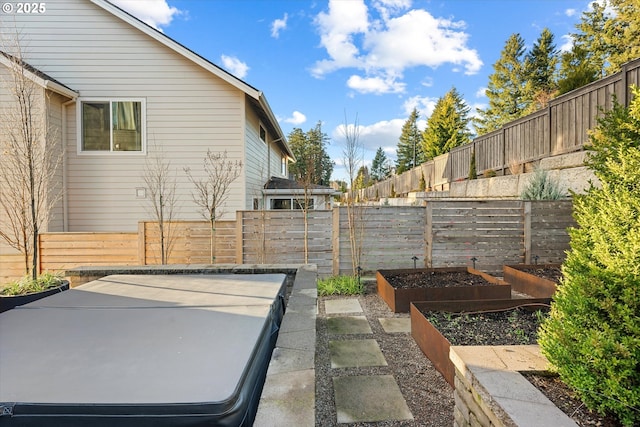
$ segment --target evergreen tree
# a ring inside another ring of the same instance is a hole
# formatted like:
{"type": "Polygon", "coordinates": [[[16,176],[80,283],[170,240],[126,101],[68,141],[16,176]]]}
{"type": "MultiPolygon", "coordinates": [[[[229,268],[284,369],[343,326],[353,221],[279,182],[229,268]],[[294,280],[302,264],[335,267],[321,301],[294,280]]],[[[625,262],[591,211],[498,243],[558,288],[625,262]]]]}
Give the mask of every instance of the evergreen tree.
{"type": "Polygon", "coordinates": [[[433,112],[427,122],[427,126],[422,134],[422,151],[424,152],[426,159],[432,159],[442,154],[449,152],[451,149],[469,142],[471,133],[468,129],[468,125],[470,120],[468,116],[470,109],[465,103],[463,99],[456,89],[453,88],[438,100],[433,112]]]}
{"type": "Polygon", "coordinates": [[[379,147],[376,152],[375,156],[372,162],[371,172],[370,170],[371,179],[376,182],[383,180],[387,178],[391,175],[391,168],[389,162],[383,149],[379,147]]]}
{"type": "Polygon", "coordinates": [[[629,61],[640,57],[640,10],[637,0],[609,0],[611,4],[616,10],[615,16],[606,21],[604,25],[605,30],[604,35],[606,46],[610,47],[608,59],[609,64],[608,73],[617,72],[623,64],[629,61]]]}
{"type": "Polygon", "coordinates": [[[295,128],[288,136],[288,141],[293,153],[296,158],[296,162],[290,165],[289,171],[295,181],[307,184],[329,185],[331,175],[333,171],[333,163],[326,151],[326,146],[328,139],[327,135],[323,132],[319,121],[316,126],[305,133],[299,128],[295,128]]]}
{"type": "Polygon", "coordinates": [[[580,49],[582,54],[582,59],[587,63],[583,66],[590,70],[597,70],[597,78],[605,77],[605,71],[608,64],[608,59],[615,44],[612,46],[607,39],[605,34],[610,18],[606,13],[607,1],[600,2],[592,2],[590,9],[583,12],[580,23],[576,24],[577,33],[571,34],[573,41],[573,45],[580,49]]]}
{"type": "Polygon", "coordinates": [[[526,78],[528,82],[528,96],[531,101],[529,112],[533,112],[547,106],[549,100],[553,97],[557,90],[557,72],[559,57],[557,49],[554,41],[554,36],[549,29],[545,28],[533,46],[531,50],[526,56],[525,66],[526,78]]]}
{"type": "Polygon", "coordinates": [[[578,226],[569,230],[571,248],[562,267],[563,277],[554,298],[550,315],[543,324],[539,336],[541,349],[565,383],[569,385],[590,409],[594,409],[601,413],[611,412],[617,415],[625,426],[640,426],[640,314],[640,92],[634,87],[634,97],[629,110],[615,102],[613,108],[598,121],[598,126],[590,136],[590,154],[586,163],[600,181],[601,187],[591,186],[585,194],[574,194],[573,212],[578,226]]]}
{"type": "Polygon", "coordinates": [[[558,96],[597,80],[600,74],[600,70],[595,68],[587,59],[589,53],[584,49],[579,46],[573,45],[571,51],[563,53],[561,57],[560,76],[558,83],[558,96]]]}
{"type": "Polygon", "coordinates": [[[525,43],[523,38],[517,33],[510,36],[501,52],[501,56],[494,65],[494,73],[489,76],[489,83],[486,93],[489,100],[489,106],[485,109],[478,109],[479,115],[473,122],[478,135],[482,135],[498,129],[503,125],[524,115],[530,102],[527,98],[527,82],[524,62],[525,50],[525,43]]]}
{"type": "Polygon", "coordinates": [[[414,108],[409,117],[403,126],[397,149],[396,173],[399,174],[411,169],[420,164],[424,163],[425,159],[422,149],[422,138],[417,126],[417,122],[419,115],[418,110],[414,108]]]}
{"type": "Polygon", "coordinates": [[[371,185],[371,181],[369,171],[366,166],[361,166],[354,181],[354,189],[363,189],[371,185]]]}

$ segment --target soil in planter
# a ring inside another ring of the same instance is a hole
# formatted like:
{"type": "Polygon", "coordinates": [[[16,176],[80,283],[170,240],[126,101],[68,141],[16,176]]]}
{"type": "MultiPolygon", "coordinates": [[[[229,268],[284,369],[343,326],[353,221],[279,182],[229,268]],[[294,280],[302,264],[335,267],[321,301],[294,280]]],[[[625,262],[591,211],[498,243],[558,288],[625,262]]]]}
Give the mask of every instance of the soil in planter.
{"type": "Polygon", "coordinates": [[[622,425],[618,420],[611,416],[604,417],[589,410],[573,393],[569,387],[565,384],[556,376],[531,373],[522,373],[523,376],[537,388],[560,409],[574,420],[581,427],[593,426],[604,427],[621,427],[622,425]]]}
{"type": "Polygon", "coordinates": [[[533,311],[522,308],[495,311],[472,313],[429,312],[423,313],[432,325],[453,345],[524,345],[537,344],[537,332],[541,322],[548,313],[548,307],[542,307],[538,310],[533,311]]]}
{"type": "Polygon", "coordinates": [[[496,285],[489,282],[479,275],[471,274],[467,272],[462,271],[458,272],[422,272],[394,274],[385,274],[385,278],[392,287],[400,289],[407,289],[428,287],[435,288],[454,287],[477,286],[485,286],[496,285]]]}
{"type": "Polygon", "coordinates": [[[548,266],[544,267],[540,266],[542,267],[536,268],[518,268],[518,270],[555,282],[558,285],[562,276],[561,268],[548,266]]]}

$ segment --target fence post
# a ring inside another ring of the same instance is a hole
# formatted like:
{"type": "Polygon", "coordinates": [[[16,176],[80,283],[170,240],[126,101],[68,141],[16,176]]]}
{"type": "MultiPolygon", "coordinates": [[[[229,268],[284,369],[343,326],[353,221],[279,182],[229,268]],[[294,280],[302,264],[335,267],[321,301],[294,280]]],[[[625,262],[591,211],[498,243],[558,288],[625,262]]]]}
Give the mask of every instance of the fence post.
{"type": "Polygon", "coordinates": [[[146,225],[145,221],[139,221],[138,224],[138,263],[141,265],[146,265],[146,225]]]}
{"type": "Polygon", "coordinates": [[[332,274],[337,277],[340,273],[340,206],[335,206],[332,211],[332,255],[333,259],[332,266],[332,274]]]}
{"type": "Polygon", "coordinates": [[[236,211],[236,225],[235,229],[236,233],[236,264],[243,264],[243,254],[244,250],[243,245],[243,231],[244,227],[243,220],[243,211],[236,211]]]}
{"type": "Polygon", "coordinates": [[[432,268],[432,252],[433,248],[432,227],[432,201],[427,201],[425,209],[425,236],[424,234],[425,242],[425,268],[432,268]]]}
{"type": "Polygon", "coordinates": [[[531,201],[523,201],[523,217],[524,251],[525,256],[524,263],[527,264],[531,264],[531,231],[531,201]]]}

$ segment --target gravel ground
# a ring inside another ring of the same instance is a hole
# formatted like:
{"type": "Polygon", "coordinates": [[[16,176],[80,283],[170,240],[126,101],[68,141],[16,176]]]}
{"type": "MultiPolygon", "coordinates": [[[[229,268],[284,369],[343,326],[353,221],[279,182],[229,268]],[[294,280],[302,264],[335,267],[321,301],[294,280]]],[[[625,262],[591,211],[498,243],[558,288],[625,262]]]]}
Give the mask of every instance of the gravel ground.
{"type": "Polygon", "coordinates": [[[409,333],[399,333],[389,334],[384,331],[377,319],[387,317],[409,317],[409,314],[394,314],[376,293],[375,284],[367,282],[365,295],[357,297],[371,326],[374,335],[350,335],[346,337],[332,336],[331,339],[353,339],[357,338],[376,339],[389,366],[377,367],[331,369],[328,345],[329,339],[324,304],[324,300],[346,297],[319,297],[317,325],[316,366],[316,426],[337,426],[337,421],[332,377],[354,375],[393,375],[414,417],[414,421],[404,421],[340,424],[342,426],[418,426],[451,427],[453,423],[453,390],[423,354],[409,333]]]}

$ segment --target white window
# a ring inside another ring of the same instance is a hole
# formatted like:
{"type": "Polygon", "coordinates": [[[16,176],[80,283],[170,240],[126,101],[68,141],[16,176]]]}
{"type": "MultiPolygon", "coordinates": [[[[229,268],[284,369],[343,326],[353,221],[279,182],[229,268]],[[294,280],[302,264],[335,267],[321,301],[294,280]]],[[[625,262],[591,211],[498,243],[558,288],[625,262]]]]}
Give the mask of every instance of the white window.
{"type": "Polygon", "coordinates": [[[266,144],[267,142],[267,133],[264,127],[260,124],[259,127],[259,134],[260,140],[266,144]]]}
{"type": "MultiPolygon", "coordinates": [[[[275,210],[281,209],[288,210],[294,209],[295,210],[300,210],[304,209],[305,203],[304,198],[274,198],[270,200],[270,209],[275,210]]],[[[314,199],[309,197],[307,207],[310,210],[314,209],[314,199]]]]}
{"type": "Polygon", "coordinates": [[[285,177],[287,177],[287,157],[286,155],[282,155],[281,160],[281,175],[285,177]]]}
{"type": "Polygon", "coordinates": [[[127,99],[123,100],[103,99],[89,99],[79,101],[79,144],[81,152],[145,152],[145,100],[127,99]]]}

